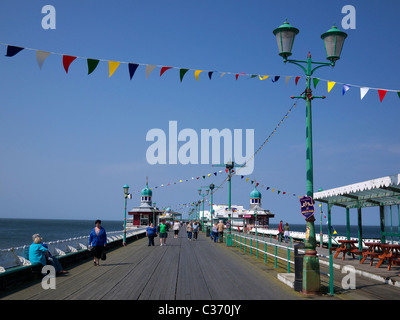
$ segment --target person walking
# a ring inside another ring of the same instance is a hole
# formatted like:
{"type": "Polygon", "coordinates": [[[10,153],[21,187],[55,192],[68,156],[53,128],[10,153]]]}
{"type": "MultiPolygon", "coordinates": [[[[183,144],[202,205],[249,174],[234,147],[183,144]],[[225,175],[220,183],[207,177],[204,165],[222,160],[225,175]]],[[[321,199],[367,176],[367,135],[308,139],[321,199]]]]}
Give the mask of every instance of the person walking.
{"type": "Polygon", "coordinates": [[[189,221],[186,228],[187,233],[188,237],[188,240],[192,241],[190,240],[192,240],[192,236],[193,228],[191,222],[189,221]]]}
{"type": "Polygon", "coordinates": [[[225,225],[224,225],[222,220],[219,220],[219,223],[217,225],[217,229],[218,233],[219,243],[222,243],[223,241],[223,234],[225,227],[225,225]]]}
{"type": "Polygon", "coordinates": [[[167,226],[165,220],[163,220],[160,225],[159,228],[160,232],[159,230],[160,242],[160,246],[166,246],[167,230],[167,226]]]}
{"type": "Polygon", "coordinates": [[[218,235],[218,231],[217,224],[215,223],[212,228],[212,234],[214,242],[215,244],[217,241],[218,235]]]}
{"type": "Polygon", "coordinates": [[[195,221],[193,227],[193,236],[194,240],[197,240],[199,229],[199,225],[197,221],[195,221]]]}
{"type": "Polygon", "coordinates": [[[174,234],[174,238],[178,238],[179,231],[180,227],[181,226],[179,221],[177,220],[176,220],[173,226],[174,234]]]}
{"type": "Polygon", "coordinates": [[[281,219],[278,229],[278,233],[279,231],[277,238],[277,240],[281,241],[283,237],[284,232],[283,227],[283,222],[281,219]]]}
{"type": "Polygon", "coordinates": [[[100,260],[107,243],[107,236],[106,231],[101,225],[101,220],[96,220],[95,222],[95,226],[92,230],[89,237],[89,244],[88,242],[89,247],[92,247],[94,258],[94,264],[95,266],[99,266],[99,262],[100,260]]]}
{"type": "Polygon", "coordinates": [[[283,229],[284,231],[285,244],[286,243],[288,243],[288,239],[290,235],[290,229],[288,224],[287,222],[283,229]]]}
{"type": "Polygon", "coordinates": [[[154,227],[153,223],[150,223],[150,225],[146,230],[146,236],[147,236],[149,241],[148,246],[154,246],[154,239],[157,233],[157,229],[154,227]]]}

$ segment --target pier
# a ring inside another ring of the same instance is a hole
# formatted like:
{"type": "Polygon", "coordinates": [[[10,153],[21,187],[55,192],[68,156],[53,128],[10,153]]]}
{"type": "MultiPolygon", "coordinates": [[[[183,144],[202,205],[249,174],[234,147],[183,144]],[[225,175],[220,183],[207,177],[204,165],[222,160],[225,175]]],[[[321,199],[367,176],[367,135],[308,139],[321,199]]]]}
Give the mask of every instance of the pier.
{"type": "MultiPolygon", "coordinates": [[[[276,267],[271,263],[266,263],[261,259],[257,259],[255,253],[256,241],[253,241],[254,251],[252,256],[237,247],[234,240],[232,247],[227,247],[225,243],[215,243],[208,238],[204,232],[200,233],[197,241],[189,241],[182,227],[178,238],[174,239],[173,232],[169,232],[166,246],[159,246],[159,238],[155,238],[155,247],[149,247],[147,238],[141,238],[107,252],[107,261],[101,261],[101,266],[94,266],[91,257],[69,266],[67,275],[56,277],[56,289],[43,289],[40,278],[0,292],[0,300],[170,300],[192,301],[197,300],[287,300],[310,299],[400,299],[400,288],[386,284],[379,280],[357,275],[357,290],[340,290],[333,298],[324,293],[315,297],[306,297],[280,280],[277,275],[286,275],[285,263],[281,263],[276,267]]],[[[341,274],[339,269],[335,269],[335,287],[340,288],[341,274]]],[[[326,274],[327,270],[323,257],[320,257],[321,271],[326,274]]],[[[326,287],[329,279],[322,274],[321,285],[326,287]]],[[[359,260],[346,259],[344,263],[356,265],[359,260]]],[[[361,267],[373,272],[374,268],[366,264],[361,267]]],[[[386,268],[378,269],[382,274],[387,275],[386,268]]],[[[342,264],[342,259],[335,259],[335,264],[342,264]]],[[[392,270],[392,275],[399,271],[397,267],[392,270]]]]}

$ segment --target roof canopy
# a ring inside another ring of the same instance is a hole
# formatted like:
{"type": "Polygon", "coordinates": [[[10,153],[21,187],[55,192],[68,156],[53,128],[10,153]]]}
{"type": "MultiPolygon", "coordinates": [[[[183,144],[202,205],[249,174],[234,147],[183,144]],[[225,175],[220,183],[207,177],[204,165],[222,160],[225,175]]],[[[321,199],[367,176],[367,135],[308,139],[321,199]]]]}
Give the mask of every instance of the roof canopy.
{"type": "Polygon", "coordinates": [[[347,208],[370,207],[375,206],[400,205],[400,174],[395,174],[397,175],[388,176],[358,183],[314,193],[314,200],[347,208]]]}

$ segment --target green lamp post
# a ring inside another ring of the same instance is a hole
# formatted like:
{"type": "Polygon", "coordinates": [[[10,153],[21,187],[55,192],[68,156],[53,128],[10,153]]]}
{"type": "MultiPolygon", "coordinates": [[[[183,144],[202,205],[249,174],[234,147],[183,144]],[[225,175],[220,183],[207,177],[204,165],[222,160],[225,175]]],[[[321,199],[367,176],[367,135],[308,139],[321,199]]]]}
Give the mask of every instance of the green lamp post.
{"type": "Polygon", "coordinates": [[[214,211],[213,206],[213,191],[215,187],[215,185],[214,184],[210,184],[209,188],[211,191],[211,206],[210,213],[211,227],[209,228],[212,228],[213,222],[213,215],[214,211]]]}
{"type": "MultiPolygon", "coordinates": [[[[325,99],[325,96],[318,97],[312,95],[311,84],[311,77],[315,71],[319,68],[327,66],[335,66],[336,61],[340,59],[340,56],[347,34],[341,31],[334,26],[329,30],[320,36],[324,41],[328,62],[329,63],[312,61],[310,52],[306,61],[302,60],[292,60],[287,58],[291,56],[295,37],[299,33],[299,29],[295,28],[285,21],[281,26],[272,31],[276,37],[280,56],[282,56],[284,63],[288,62],[299,66],[304,72],[306,76],[306,89],[303,95],[298,97],[290,97],[293,98],[300,98],[306,101],[306,160],[307,196],[313,197],[313,163],[312,140],[312,124],[311,101],[317,98],[325,99]]],[[[315,216],[306,219],[306,226],[307,230],[305,244],[306,251],[303,263],[303,294],[318,294],[320,291],[320,276],[319,261],[316,255],[315,225],[314,227],[315,216]]]]}
{"type": "Polygon", "coordinates": [[[126,246],[126,216],[127,202],[128,194],[129,196],[128,190],[129,192],[129,187],[128,185],[124,185],[123,187],[125,198],[125,206],[124,223],[123,241],[123,246],[126,246]]]}
{"type": "Polygon", "coordinates": [[[203,198],[202,203],[203,201],[203,212],[201,218],[201,222],[203,227],[204,221],[204,216],[205,210],[204,205],[205,199],[204,201],[205,196],[207,196],[208,195],[210,190],[209,190],[207,185],[206,194],[202,193],[202,188],[204,187],[200,187],[198,190],[199,195],[203,198]]]}

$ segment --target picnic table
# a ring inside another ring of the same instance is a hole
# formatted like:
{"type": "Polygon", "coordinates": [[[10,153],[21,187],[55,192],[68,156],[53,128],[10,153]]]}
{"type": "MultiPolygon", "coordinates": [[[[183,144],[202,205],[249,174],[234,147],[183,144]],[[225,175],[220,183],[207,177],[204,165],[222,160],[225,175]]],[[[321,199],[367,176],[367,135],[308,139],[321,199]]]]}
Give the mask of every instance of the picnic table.
{"type": "Polygon", "coordinates": [[[375,258],[378,258],[383,252],[381,247],[381,243],[376,242],[366,242],[365,244],[368,248],[367,250],[362,252],[363,257],[360,261],[360,264],[364,263],[364,262],[368,256],[371,259],[370,264],[370,266],[372,266],[374,257],[375,258]]]}
{"type": "Polygon", "coordinates": [[[391,265],[392,265],[394,261],[395,263],[399,260],[400,256],[400,245],[388,244],[381,244],[382,250],[382,254],[377,257],[381,260],[379,260],[375,268],[379,268],[382,263],[386,260],[388,261],[388,266],[387,270],[391,270],[391,265]]]}
{"type": "Polygon", "coordinates": [[[336,253],[334,257],[336,259],[340,253],[344,253],[343,254],[342,260],[345,260],[345,257],[346,253],[350,252],[352,254],[353,258],[355,258],[354,254],[361,254],[361,253],[355,245],[358,241],[356,240],[338,240],[338,241],[340,244],[340,246],[336,248],[331,248],[332,251],[336,251],[336,253]]]}

